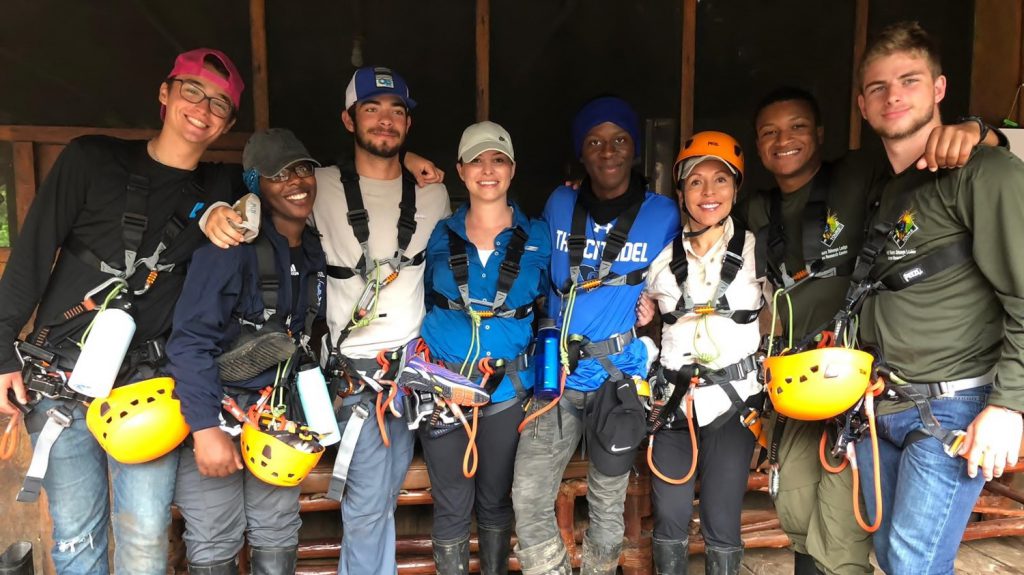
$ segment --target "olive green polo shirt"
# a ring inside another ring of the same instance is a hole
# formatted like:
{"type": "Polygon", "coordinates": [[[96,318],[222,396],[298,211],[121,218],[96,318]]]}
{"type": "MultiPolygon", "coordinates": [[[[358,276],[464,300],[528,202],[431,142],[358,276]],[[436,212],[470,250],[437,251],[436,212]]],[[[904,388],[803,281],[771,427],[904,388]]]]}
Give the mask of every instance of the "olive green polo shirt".
{"type": "Polygon", "coordinates": [[[953,265],[901,291],[882,291],[868,298],[861,314],[861,342],[881,348],[887,362],[910,381],[927,382],[949,381],[983,375],[995,365],[998,379],[988,403],[1018,410],[1024,409],[1024,229],[1024,163],[1003,148],[976,148],[966,167],[934,173],[909,168],[899,175],[891,174],[879,186],[879,205],[871,222],[895,220],[902,204],[909,208],[898,214],[898,225],[888,234],[872,275],[879,278],[890,272],[911,269],[938,248],[966,238],[972,241],[972,258],[953,265]],[[900,197],[910,198],[905,205],[900,197]]]}

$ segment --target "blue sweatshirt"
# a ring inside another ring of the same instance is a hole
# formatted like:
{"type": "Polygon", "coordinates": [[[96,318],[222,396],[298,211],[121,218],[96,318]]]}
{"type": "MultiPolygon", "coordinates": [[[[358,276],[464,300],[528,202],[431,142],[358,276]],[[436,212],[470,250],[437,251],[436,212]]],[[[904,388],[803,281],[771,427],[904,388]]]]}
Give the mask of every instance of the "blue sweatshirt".
{"type": "MultiPolygon", "coordinates": [[[[174,312],[172,334],[167,344],[168,368],[175,382],[184,417],[193,431],[218,426],[223,393],[216,358],[230,347],[241,331],[239,318],[255,323],[262,323],[264,307],[259,281],[259,270],[256,246],[245,244],[225,250],[207,243],[195,252],[179,299],[174,312]]],[[[304,258],[294,266],[299,274],[298,298],[293,296],[291,255],[287,240],[279,233],[266,215],[261,222],[261,234],[265,234],[273,246],[279,282],[278,313],[292,316],[288,327],[296,337],[303,333],[308,307],[309,282],[317,282],[319,313],[323,315],[324,274],[325,258],[318,234],[308,226],[303,233],[301,249],[304,258]]],[[[277,369],[270,369],[248,381],[232,382],[231,386],[258,390],[274,383],[277,369]]]]}
{"type": "MultiPolygon", "coordinates": [[[[469,271],[469,294],[474,310],[489,311],[497,289],[499,269],[513,234],[513,228],[506,228],[495,238],[494,251],[483,266],[477,248],[468,240],[465,222],[469,204],[464,204],[454,214],[437,225],[428,241],[425,280],[428,310],[421,329],[421,335],[431,351],[432,358],[460,364],[469,356],[473,325],[466,311],[445,309],[433,304],[434,291],[453,301],[461,303],[459,291],[449,264],[449,229],[466,241],[469,271]]],[[[528,304],[548,289],[547,268],[550,255],[550,242],[544,222],[529,219],[513,202],[513,226],[521,228],[528,236],[520,263],[520,272],[509,291],[505,306],[512,309],[528,304]]],[[[479,329],[480,357],[512,359],[523,353],[533,340],[532,314],[521,319],[495,317],[483,320],[479,329]]],[[[491,397],[493,403],[513,398],[516,392],[511,381],[506,376],[491,397]]],[[[520,378],[525,389],[531,389],[534,381],[532,370],[521,373],[520,378]]]]}

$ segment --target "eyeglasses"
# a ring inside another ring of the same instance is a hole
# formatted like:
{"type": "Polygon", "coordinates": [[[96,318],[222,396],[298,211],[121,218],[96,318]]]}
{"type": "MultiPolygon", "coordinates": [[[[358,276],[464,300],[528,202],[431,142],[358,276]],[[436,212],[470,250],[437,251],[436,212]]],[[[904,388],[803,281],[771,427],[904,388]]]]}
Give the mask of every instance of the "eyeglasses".
{"type": "Polygon", "coordinates": [[[173,78],[172,82],[180,82],[180,94],[182,98],[191,103],[195,104],[199,104],[206,100],[210,101],[210,110],[212,114],[220,118],[228,118],[232,115],[234,108],[232,104],[222,98],[207,95],[200,85],[194,82],[185,79],[173,78]]]}
{"type": "Polygon", "coordinates": [[[314,166],[308,162],[299,162],[284,168],[272,176],[264,177],[267,180],[276,183],[283,183],[288,181],[293,177],[304,178],[314,176],[314,166]]]}

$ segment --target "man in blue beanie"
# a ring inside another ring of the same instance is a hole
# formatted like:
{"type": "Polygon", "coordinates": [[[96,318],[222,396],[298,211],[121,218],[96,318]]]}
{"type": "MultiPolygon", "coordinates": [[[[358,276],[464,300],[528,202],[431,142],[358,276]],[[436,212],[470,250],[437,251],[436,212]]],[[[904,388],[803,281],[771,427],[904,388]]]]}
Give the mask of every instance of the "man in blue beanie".
{"type": "Polygon", "coordinates": [[[573,573],[557,527],[553,508],[562,475],[584,432],[590,463],[587,480],[590,521],[583,543],[581,574],[615,574],[624,533],[623,512],[629,470],[645,431],[644,418],[632,378],[643,375],[647,359],[646,347],[635,337],[636,306],[650,262],[679,232],[678,210],[670,199],[649,191],[642,175],[632,169],[639,152],[639,118],[629,104],[619,98],[603,97],[590,101],[577,114],[572,125],[574,147],[587,173],[577,191],[564,185],[553,192],[544,210],[552,241],[551,275],[553,288],[547,310],[561,330],[566,349],[562,356],[560,395],[554,399],[535,398],[523,426],[516,458],[513,495],[518,541],[516,550],[524,575],[573,573]]]}

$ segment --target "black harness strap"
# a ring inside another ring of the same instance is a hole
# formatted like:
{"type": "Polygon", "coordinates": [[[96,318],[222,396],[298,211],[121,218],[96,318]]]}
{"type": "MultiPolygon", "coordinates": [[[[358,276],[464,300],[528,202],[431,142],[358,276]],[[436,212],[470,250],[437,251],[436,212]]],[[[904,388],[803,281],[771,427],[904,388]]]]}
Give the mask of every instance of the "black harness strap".
{"type": "MultiPolygon", "coordinates": [[[[601,253],[596,281],[601,285],[637,285],[646,278],[646,269],[631,272],[625,276],[611,273],[611,269],[620,252],[627,242],[630,231],[643,203],[639,201],[629,207],[618,216],[614,225],[605,237],[605,245],[601,253]]],[[[569,262],[569,278],[562,293],[567,293],[570,287],[581,283],[581,268],[587,241],[587,227],[588,213],[578,195],[573,211],[570,234],[567,239],[567,246],[569,262]]]]}
{"type": "Polygon", "coordinates": [[[703,306],[695,305],[686,288],[686,281],[688,274],[688,263],[681,233],[673,241],[673,255],[669,267],[681,291],[681,295],[674,311],[660,314],[662,321],[670,325],[676,323],[679,318],[691,313],[698,307],[713,307],[714,313],[733,319],[736,323],[745,324],[755,320],[761,310],[730,310],[725,293],[743,266],[743,253],[746,242],[746,232],[734,221],[734,233],[727,245],[715,298],[703,306]]]}
{"type": "MultiPolygon", "coordinates": [[[[525,245],[528,240],[528,235],[519,225],[513,229],[512,238],[508,244],[505,257],[499,267],[499,273],[496,285],[496,290],[490,310],[492,314],[482,318],[495,317],[521,319],[529,316],[534,311],[532,302],[511,310],[506,304],[507,296],[521,270],[520,262],[525,250],[525,245]]],[[[453,301],[435,290],[434,302],[449,310],[464,311],[472,309],[470,296],[467,247],[467,242],[449,227],[448,231],[449,247],[449,265],[458,288],[461,301],[453,301]]]]}

